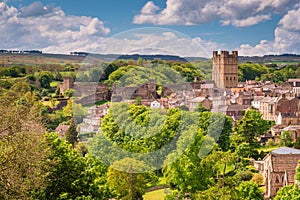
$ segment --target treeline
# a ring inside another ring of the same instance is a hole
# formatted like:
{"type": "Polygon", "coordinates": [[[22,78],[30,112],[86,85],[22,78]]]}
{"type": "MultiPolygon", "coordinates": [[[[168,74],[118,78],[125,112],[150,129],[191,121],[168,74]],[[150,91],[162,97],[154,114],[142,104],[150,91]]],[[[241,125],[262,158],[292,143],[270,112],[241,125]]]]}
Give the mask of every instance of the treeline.
{"type": "Polygon", "coordinates": [[[260,81],[272,81],[275,83],[281,83],[286,81],[291,78],[300,78],[300,64],[288,64],[280,67],[275,64],[270,64],[266,65],[262,64],[244,63],[241,63],[240,65],[239,63],[239,81],[253,80],[260,81]]]}

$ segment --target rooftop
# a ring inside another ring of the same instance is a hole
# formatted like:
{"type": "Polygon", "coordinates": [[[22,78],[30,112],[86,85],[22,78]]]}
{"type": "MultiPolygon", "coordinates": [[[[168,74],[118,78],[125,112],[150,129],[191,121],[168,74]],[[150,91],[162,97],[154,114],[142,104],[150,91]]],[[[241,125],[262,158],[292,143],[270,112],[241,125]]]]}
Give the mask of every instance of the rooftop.
{"type": "Polygon", "coordinates": [[[272,151],[271,153],[274,154],[283,154],[281,155],[286,154],[300,154],[300,150],[288,147],[281,147],[277,149],[272,151]]]}

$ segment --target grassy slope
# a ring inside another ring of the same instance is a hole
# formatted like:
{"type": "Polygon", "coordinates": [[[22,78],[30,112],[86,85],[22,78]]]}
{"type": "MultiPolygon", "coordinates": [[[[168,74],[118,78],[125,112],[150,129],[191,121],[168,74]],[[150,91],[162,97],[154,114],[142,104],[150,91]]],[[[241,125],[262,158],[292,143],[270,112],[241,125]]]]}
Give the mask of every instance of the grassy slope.
{"type": "Polygon", "coordinates": [[[164,200],[164,195],[165,197],[164,190],[165,189],[160,189],[162,190],[158,190],[146,193],[144,196],[144,200],[164,200]]]}

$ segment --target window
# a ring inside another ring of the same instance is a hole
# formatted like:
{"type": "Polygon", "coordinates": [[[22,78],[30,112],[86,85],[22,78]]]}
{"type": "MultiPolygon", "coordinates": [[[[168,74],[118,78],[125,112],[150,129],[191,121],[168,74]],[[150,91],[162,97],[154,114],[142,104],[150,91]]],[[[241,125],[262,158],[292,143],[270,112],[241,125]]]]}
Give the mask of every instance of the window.
{"type": "Polygon", "coordinates": [[[280,179],[278,175],[276,177],[276,183],[280,183],[280,179]]]}

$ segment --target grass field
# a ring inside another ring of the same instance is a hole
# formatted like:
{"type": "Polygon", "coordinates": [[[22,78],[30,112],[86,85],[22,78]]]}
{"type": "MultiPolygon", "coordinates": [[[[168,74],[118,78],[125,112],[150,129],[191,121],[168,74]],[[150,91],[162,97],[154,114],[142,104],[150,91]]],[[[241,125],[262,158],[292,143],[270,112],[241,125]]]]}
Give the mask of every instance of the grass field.
{"type": "Polygon", "coordinates": [[[165,189],[160,189],[162,190],[158,190],[146,193],[144,196],[144,200],[164,200],[164,195],[165,197],[164,190],[165,189]]]}

